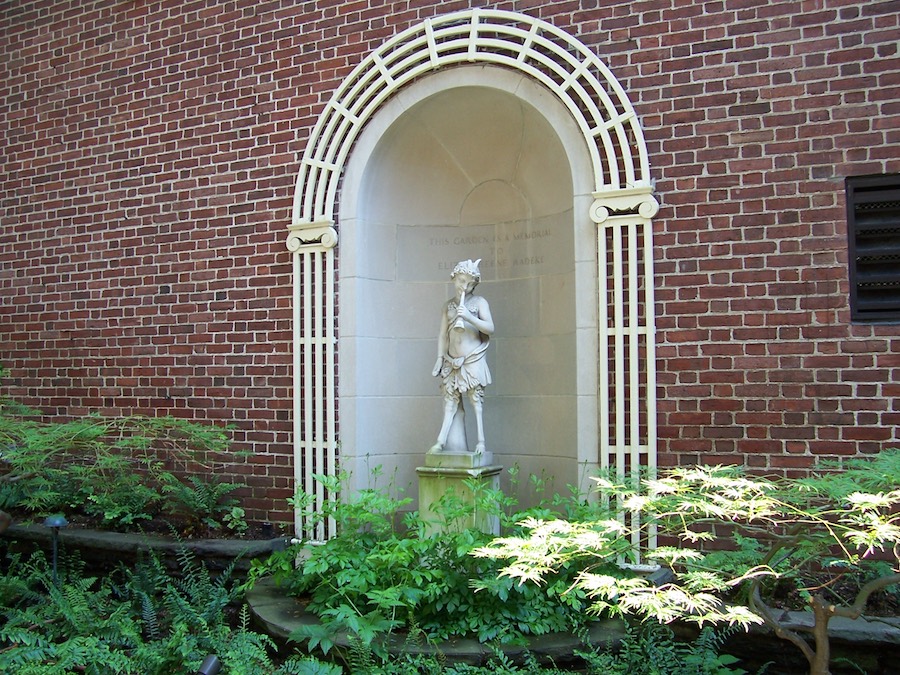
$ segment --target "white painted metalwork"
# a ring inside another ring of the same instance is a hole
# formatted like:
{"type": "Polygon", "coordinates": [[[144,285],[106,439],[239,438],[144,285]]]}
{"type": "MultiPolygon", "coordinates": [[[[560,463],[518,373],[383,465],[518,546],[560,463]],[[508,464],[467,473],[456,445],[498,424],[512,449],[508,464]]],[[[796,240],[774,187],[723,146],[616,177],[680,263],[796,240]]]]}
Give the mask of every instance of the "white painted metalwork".
{"type": "MultiPolygon", "coordinates": [[[[652,193],[647,149],[637,115],[626,94],[607,66],[581,42],[547,22],[515,12],[475,9],[435,17],[396,35],[368,56],[339,86],[322,112],[304,150],[295,190],[290,241],[299,233],[332,227],[341,173],[357,136],[381,105],[405,85],[436,70],[475,62],[518,70],[547,87],[568,109],[585,139],[593,170],[594,200],[589,215],[598,227],[600,421],[597,465],[622,471],[640,465],[655,469],[656,432],[652,254],[652,219],[659,207],[652,193]]],[[[295,309],[295,416],[295,442],[298,481],[308,485],[310,471],[336,467],[334,424],[334,390],[327,387],[333,372],[308,371],[308,353],[323,359],[324,367],[333,369],[333,345],[328,330],[295,309]],[[320,425],[316,410],[298,407],[304,391],[307,405],[326,405],[331,421],[320,425]]],[[[327,324],[333,293],[325,290],[326,298],[313,297],[322,289],[305,276],[309,263],[306,257],[307,243],[295,247],[295,305],[315,314],[321,301],[327,324]]],[[[325,282],[333,276],[331,247],[313,238],[312,248],[326,261],[325,282]]]]}
{"type": "Polygon", "coordinates": [[[592,161],[595,190],[606,195],[642,187],[650,194],[650,178],[647,151],[636,113],[621,85],[603,62],[576,39],[547,22],[515,12],[475,9],[432,18],[393,37],[358,65],[335,92],[319,118],[303,154],[295,192],[292,222],[314,222],[333,218],[341,170],[357,135],[384,101],[409,82],[436,69],[471,62],[494,64],[519,70],[545,85],[566,105],[584,135],[592,161]]]}
{"type": "MultiPolygon", "coordinates": [[[[641,467],[652,477],[656,475],[656,403],[655,333],[652,236],[652,217],[658,212],[658,204],[640,191],[632,195],[622,194],[600,206],[596,200],[591,216],[600,227],[598,234],[598,263],[600,335],[599,365],[600,399],[600,467],[622,476],[629,470],[641,467]]],[[[643,541],[638,532],[639,519],[635,513],[632,517],[633,542],[637,550],[656,547],[656,531],[651,529],[643,541]]]]}
{"type": "MultiPolygon", "coordinates": [[[[293,310],[294,336],[293,367],[294,371],[293,422],[295,456],[294,469],[296,485],[314,497],[314,507],[319,511],[325,500],[334,496],[326,493],[323,485],[314,478],[316,474],[335,475],[338,469],[337,461],[335,291],[334,248],[337,242],[337,234],[330,221],[306,224],[293,224],[289,229],[287,248],[293,252],[294,305],[293,310]]],[[[334,534],[334,522],[321,522],[316,525],[304,521],[298,511],[295,515],[295,534],[308,540],[322,541],[334,534]]]]}

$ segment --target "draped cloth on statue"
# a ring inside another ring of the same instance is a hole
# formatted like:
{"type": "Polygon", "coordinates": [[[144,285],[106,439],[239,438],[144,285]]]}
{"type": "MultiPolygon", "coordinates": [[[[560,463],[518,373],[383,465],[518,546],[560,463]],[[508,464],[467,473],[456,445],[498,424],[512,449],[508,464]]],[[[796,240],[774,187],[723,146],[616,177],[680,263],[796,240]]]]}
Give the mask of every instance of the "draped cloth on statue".
{"type": "Polygon", "coordinates": [[[456,391],[464,393],[479,386],[483,387],[491,384],[491,376],[485,355],[489,342],[489,336],[484,336],[483,342],[475,349],[464,357],[452,358],[445,355],[440,374],[442,378],[442,389],[447,392],[456,391]]]}

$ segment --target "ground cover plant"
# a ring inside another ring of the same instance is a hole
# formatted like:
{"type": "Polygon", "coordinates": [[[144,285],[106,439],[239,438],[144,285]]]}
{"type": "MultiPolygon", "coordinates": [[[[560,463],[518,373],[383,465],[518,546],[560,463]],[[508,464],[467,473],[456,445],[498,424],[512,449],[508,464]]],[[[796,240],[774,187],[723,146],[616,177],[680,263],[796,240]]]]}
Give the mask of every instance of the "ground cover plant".
{"type": "Polygon", "coordinates": [[[740,675],[731,658],[718,652],[722,639],[708,634],[692,644],[676,642],[670,632],[629,630],[620,650],[608,651],[609,645],[586,646],[581,655],[585,664],[574,671],[539,662],[530,654],[515,662],[498,648],[487,666],[452,664],[439,652],[434,655],[395,654],[385,659],[359,640],[347,655],[347,668],[299,654],[280,658],[271,639],[250,627],[240,587],[232,579],[229,568],[213,576],[191,552],[182,549],[177,572],[172,572],[152,555],[133,569],[121,567],[101,578],[91,573],[77,558],[63,556],[56,575],[43,553],[0,555],[0,672],[24,675],[119,674],[165,675],[195,672],[206,656],[214,655],[221,661],[222,672],[237,675],[340,675],[345,672],[361,675],[556,675],[572,672],[593,675],[627,672],[631,675],[740,675]],[[650,667],[637,669],[635,657],[641,649],[653,657],[642,661],[650,667]]]}
{"type": "Polygon", "coordinates": [[[156,520],[162,529],[174,524],[180,536],[201,536],[219,533],[240,534],[248,529],[238,500],[232,495],[244,485],[217,480],[206,459],[226,452],[229,442],[227,428],[198,424],[172,417],[131,416],[110,418],[92,415],[72,420],[54,421],[5,397],[0,400],[0,512],[0,526],[10,523],[12,512],[20,519],[38,521],[51,514],[64,513],[68,519],[104,529],[133,530],[150,528],[156,520]],[[204,470],[210,478],[179,478],[177,468],[189,466],[204,470]]]}
{"type": "MultiPolygon", "coordinates": [[[[313,524],[320,518],[336,521],[338,535],[320,544],[301,544],[278,553],[251,569],[250,583],[269,575],[287,592],[304,599],[321,624],[307,627],[294,635],[311,650],[340,651],[345,662],[351,662],[348,644],[340,644],[337,636],[346,635],[357,654],[370,651],[380,664],[388,661],[389,644],[408,640],[435,642],[465,636],[499,644],[519,641],[528,636],[560,631],[579,632],[589,620],[585,595],[572,587],[579,561],[573,560],[547,576],[545,588],[521,585],[498,575],[499,564],[470,556],[471,551],[490,542],[492,536],[477,529],[458,526],[476,511],[498,518],[506,528],[527,514],[515,512],[516,501],[475,481],[468,486],[475,498],[468,502],[449,492],[433,510],[441,521],[449,525],[441,536],[433,536],[429,527],[415,512],[406,512],[410,499],[391,496],[389,490],[369,489],[329,502],[313,513],[311,496],[301,490],[293,502],[313,524]]],[[[575,496],[566,499],[550,498],[529,513],[575,517],[589,505],[575,496]]],[[[330,495],[340,493],[341,478],[318,477],[330,495]]],[[[611,564],[609,574],[627,574],[611,564]]]]}
{"type": "MultiPolygon", "coordinates": [[[[579,664],[570,668],[558,667],[551,662],[542,662],[534,655],[527,652],[515,660],[497,647],[486,665],[473,665],[462,663],[448,663],[446,657],[439,655],[420,655],[400,654],[387,661],[374,659],[371,653],[358,654],[347,670],[355,675],[564,675],[575,673],[582,675],[746,675],[747,671],[738,666],[736,658],[720,651],[729,631],[717,632],[707,626],[693,642],[677,640],[670,628],[656,624],[630,627],[619,644],[586,645],[575,654],[580,660],[579,664]]],[[[342,670],[327,675],[339,675],[342,670]]],[[[314,661],[326,667],[323,661],[314,661]]],[[[764,667],[757,674],[765,673],[764,667]]]]}
{"type": "Polygon", "coordinates": [[[158,560],[151,558],[133,570],[122,568],[102,579],[92,575],[75,558],[62,559],[56,578],[43,554],[4,556],[0,587],[0,672],[20,675],[115,674],[170,675],[174,673],[195,673],[207,655],[217,655],[223,670],[231,675],[287,675],[293,673],[329,673],[324,666],[308,665],[307,660],[295,657],[279,664],[275,658],[275,646],[269,637],[249,629],[247,608],[236,610],[237,617],[231,619],[231,608],[241,605],[238,587],[230,578],[229,569],[214,577],[187,551],[181,552],[179,573],[173,577],[158,560]]]}
{"type": "Polygon", "coordinates": [[[348,668],[301,655],[279,658],[270,638],[251,629],[240,592],[227,571],[213,577],[188,551],[183,551],[179,573],[173,576],[159,561],[151,557],[134,570],[120,568],[104,579],[91,575],[77,559],[63,558],[55,579],[43,554],[3,556],[0,583],[0,672],[20,675],[119,674],[166,675],[195,672],[206,657],[214,654],[221,662],[221,672],[231,675],[340,675],[345,672],[363,675],[557,675],[574,671],[586,675],[659,675],[741,675],[730,657],[720,654],[721,636],[706,634],[693,643],[678,643],[662,628],[629,630],[619,650],[607,651],[607,645],[584,648],[584,666],[575,671],[540,663],[529,654],[516,663],[499,650],[485,667],[448,663],[445,656],[397,655],[388,660],[378,659],[371,650],[356,649],[348,668]]]}
{"type": "MultiPolygon", "coordinates": [[[[620,645],[613,649],[601,649],[595,648],[581,650],[577,653],[585,660],[587,673],[598,675],[737,675],[747,672],[738,666],[739,659],[722,651],[724,644],[733,629],[715,630],[709,626],[704,627],[696,639],[691,642],[678,640],[672,630],[663,624],[651,623],[630,625],[620,645]]],[[[765,672],[767,666],[763,666],[758,673],[765,672]]]]}
{"type": "Polygon", "coordinates": [[[750,475],[740,467],[682,467],[669,469],[659,478],[598,479],[598,488],[610,510],[590,519],[530,518],[522,522],[526,534],[499,538],[474,552],[477,557],[506,561],[500,574],[520,582],[542,584],[562,566],[569,569],[573,560],[582,561],[574,587],[591,598],[591,611],[633,615],[665,622],[680,620],[699,624],[724,622],[742,626],[764,622],[803,652],[814,675],[829,673],[830,647],[827,624],[833,616],[856,617],[862,614],[872,595],[900,584],[900,451],[885,451],[874,457],[850,460],[843,466],[805,479],[765,478],[750,475]],[[604,573],[604,566],[631,554],[635,529],[629,513],[641,515],[637,534],[646,540],[653,530],[668,544],[647,553],[648,559],[670,567],[676,577],[672,583],[655,586],[642,577],[622,578],[604,573]],[[812,642],[784,624],[770,603],[787,587],[804,598],[813,617],[812,642]],[[850,595],[840,597],[828,592],[830,584],[854,574],[861,581],[850,595]]]}

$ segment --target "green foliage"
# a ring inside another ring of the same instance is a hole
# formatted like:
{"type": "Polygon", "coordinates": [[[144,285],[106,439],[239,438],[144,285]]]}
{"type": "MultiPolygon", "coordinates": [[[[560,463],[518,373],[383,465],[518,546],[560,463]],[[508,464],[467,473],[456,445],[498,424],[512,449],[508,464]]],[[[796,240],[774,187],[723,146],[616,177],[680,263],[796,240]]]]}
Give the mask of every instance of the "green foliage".
{"type": "Polygon", "coordinates": [[[578,652],[589,666],[589,672],[604,675],[741,675],[747,672],[736,666],[738,658],[720,652],[721,648],[728,636],[730,631],[716,633],[711,627],[704,627],[696,641],[690,643],[676,640],[673,632],[668,627],[655,623],[649,623],[636,627],[629,627],[617,651],[594,651],[578,652]]]}
{"type": "Polygon", "coordinates": [[[243,512],[237,499],[227,495],[246,486],[238,483],[213,481],[207,482],[196,476],[188,476],[185,483],[169,473],[160,477],[162,493],[168,497],[166,510],[189,518],[196,526],[203,525],[212,529],[220,529],[224,524],[234,532],[243,532],[248,528],[243,518],[243,512]]]}
{"type": "Polygon", "coordinates": [[[4,476],[0,483],[0,509],[18,509],[33,513],[37,517],[50,513],[83,514],[110,528],[132,528],[162,512],[186,514],[198,524],[240,532],[247,529],[239,503],[226,495],[243,486],[235,483],[215,482],[206,483],[193,475],[183,484],[172,472],[172,466],[202,459],[207,453],[222,453],[228,446],[227,430],[218,427],[203,425],[172,417],[141,417],[106,418],[95,415],[63,422],[42,420],[40,413],[2,397],[0,401],[0,460],[3,464],[4,476]]]}
{"type": "Polygon", "coordinates": [[[244,509],[237,505],[231,505],[224,513],[222,517],[225,527],[231,531],[238,534],[244,533],[248,530],[249,526],[246,520],[246,513],[244,509]]]}
{"type": "Polygon", "coordinates": [[[306,657],[304,658],[296,658],[283,665],[277,672],[286,675],[343,675],[344,669],[336,664],[324,663],[312,657],[306,657]]]}
{"type": "MultiPolygon", "coordinates": [[[[213,578],[188,550],[180,553],[180,574],[173,578],[159,561],[152,558],[131,571],[123,568],[103,579],[87,576],[78,560],[63,559],[58,584],[52,580],[47,560],[40,553],[24,560],[21,556],[8,557],[0,583],[0,672],[63,675],[70,673],[163,675],[194,672],[207,654],[216,653],[223,663],[223,672],[245,675],[341,675],[343,668],[311,658],[295,657],[280,665],[273,663],[271,639],[249,630],[247,606],[242,606],[236,624],[225,621],[225,611],[239,603],[240,596],[227,571],[213,578]]],[[[451,665],[440,652],[430,656],[404,654],[381,658],[359,639],[347,657],[351,672],[361,675],[560,675],[569,671],[538,663],[531,654],[515,662],[498,649],[487,666],[451,665]]],[[[587,649],[582,657],[598,666],[577,671],[595,675],[620,672],[724,675],[741,671],[728,669],[733,661],[715,652],[722,642],[717,637],[706,642],[702,635],[696,646],[670,645],[664,640],[643,637],[640,643],[652,656],[653,662],[679,666],[670,670],[627,670],[619,664],[622,657],[604,656],[597,648],[587,649]]]]}
{"type": "Polygon", "coordinates": [[[312,672],[329,673],[327,669],[305,670],[297,659],[276,667],[270,655],[275,646],[267,636],[248,630],[249,618],[246,606],[241,609],[237,626],[228,625],[225,610],[239,599],[227,570],[214,579],[186,550],[180,555],[181,575],[173,578],[155,558],[132,571],[123,569],[104,579],[84,575],[83,566],[71,558],[62,562],[58,583],[52,580],[48,563],[40,553],[26,559],[16,556],[8,558],[6,574],[0,578],[0,617],[0,672],[27,675],[81,673],[104,675],[115,673],[137,673],[155,675],[195,672],[206,655],[215,653],[221,661],[225,672],[240,675],[261,675],[312,672]]]}
{"type": "Polygon", "coordinates": [[[677,467],[654,479],[598,479],[598,487],[610,507],[607,515],[584,520],[530,518],[522,523],[528,534],[500,538],[474,552],[478,557],[507,561],[500,573],[517,581],[541,583],[574,560],[590,557],[591,563],[582,567],[576,586],[593,600],[592,610],[651,617],[665,623],[677,619],[699,623],[722,622],[741,626],[766,621],[804,652],[814,672],[825,672],[827,661],[827,617],[838,615],[851,617],[860,615],[870,594],[900,582],[900,451],[885,451],[876,456],[848,461],[841,471],[828,471],[804,480],[768,479],[749,475],[740,467],[677,467]],[[778,587],[792,587],[801,593],[811,579],[852,573],[871,580],[850,598],[826,600],[821,593],[807,593],[810,603],[823,609],[825,621],[814,624],[815,649],[779,624],[765,599],[778,587]],[[653,531],[677,544],[648,552],[648,558],[672,569],[676,582],[656,586],[642,578],[614,578],[598,566],[627,556],[634,540],[645,540],[653,531]],[[720,550],[706,551],[707,543],[714,540],[720,550]],[[626,515],[618,518],[612,508],[620,507],[626,515]]]}
{"type": "MultiPolygon", "coordinates": [[[[493,655],[485,665],[449,664],[443,655],[401,654],[383,662],[377,662],[369,655],[353,661],[349,670],[356,675],[563,675],[576,672],[586,675],[745,675],[746,671],[738,667],[738,658],[720,651],[732,630],[716,631],[709,627],[704,628],[693,642],[677,640],[670,628],[659,624],[653,623],[629,628],[619,645],[586,645],[575,653],[584,662],[575,670],[564,670],[550,663],[541,663],[530,651],[513,659],[498,648],[493,647],[493,655]]],[[[766,671],[764,666],[758,673],[766,671]]]]}
{"type": "Polygon", "coordinates": [[[145,485],[145,477],[151,478],[161,470],[161,462],[148,455],[128,456],[134,438],[128,438],[121,448],[112,438],[126,431],[109,420],[93,417],[62,423],[48,423],[3,416],[0,420],[0,444],[4,446],[3,458],[12,473],[24,479],[6,485],[2,499],[6,507],[21,507],[40,513],[55,511],[73,512],[77,510],[100,518],[111,524],[126,524],[149,517],[160,495],[145,485]]]}
{"type": "MultiPolygon", "coordinates": [[[[468,501],[450,493],[433,509],[447,526],[441,536],[431,536],[429,526],[414,513],[402,514],[410,499],[391,497],[386,490],[366,489],[344,500],[335,498],[313,513],[311,496],[300,491],[294,501],[311,521],[325,517],[337,522],[338,535],[322,544],[305,546],[274,554],[265,565],[257,565],[250,578],[270,575],[290,593],[309,598],[309,609],[320,617],[321,625],[303,628],[294,637],[305,641],[309,649],[317,648],[326,654],[336,646],[338,634],[349,633],[351,645],[357,643],[363,647],[357,654],[371,653],[380,665],[387,659],[386,637],[401,631],[427,641],[444,640],[459,636],[472,636],[483,642],[514,642],[525,636],[565,630],[576,631],[585,623],[585,595],[577,589],[567,593],[575,579],[576,565],[556,571],[544,589],[514,583],[510,578],[498,578],[499,564],[468,555],[474,549],[487,544],[492,537],[477,529],[460,525],[477,513],[507,521],[512,502],[500,493],[475,482],[467,486],[474,498],[468,501]],[[293,564],[299,553],[305,559],[298,570],[293,564]]],[[[329,494],[339,493],[340,479],[317,477],[329,494]]],[[[540,512],[553,511],[543,504],[540,512]]]]}

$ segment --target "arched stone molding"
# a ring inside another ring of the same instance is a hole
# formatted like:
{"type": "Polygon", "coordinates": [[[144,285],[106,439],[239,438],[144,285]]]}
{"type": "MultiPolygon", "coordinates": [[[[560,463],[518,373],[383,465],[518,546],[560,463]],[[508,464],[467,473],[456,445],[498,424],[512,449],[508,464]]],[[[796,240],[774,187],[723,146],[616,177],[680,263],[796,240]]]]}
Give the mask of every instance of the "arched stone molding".
{"type": "MultiPolygon", "coordinates": [[[[565,107],[582,137],[589,161],[593,191],[585,217],[596,224],[597,301],[598,447],[594,458],[578,457],[587,467],[655,466],[655,373],[651,220],[659,208],[652,191],[646,145],[638,118],[623,88],[601,60],[572,36],[548,23],[519,13],[490,10],[470,10],[430,19],[395,36],[370,55],[346,78],[323,110],[305,148],[296,185],[288,245],[294,253],[295,397],[295,472],[299,484],[322,499],[326,495],[310,481],[313,473],[333,473],[337,464],[334,310],[333,270],[338,187],[350,153],[360,134],[384,104],[402,89],[436,71],[472,64],[512,69],[545,86],[565,107]]],[[[312,532],[298,521],[298,532],[315,539],[330,535],[327,524],[312,532]]]]}

